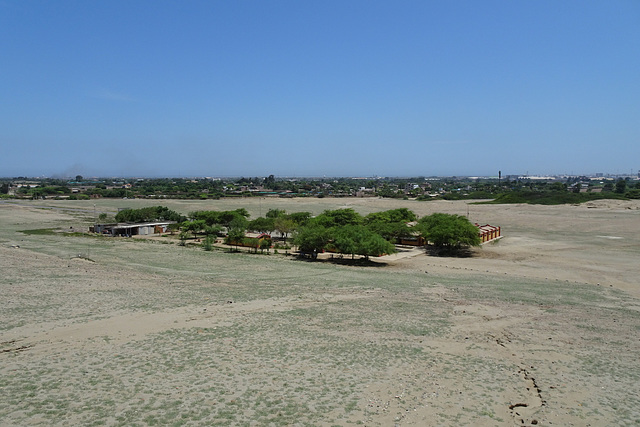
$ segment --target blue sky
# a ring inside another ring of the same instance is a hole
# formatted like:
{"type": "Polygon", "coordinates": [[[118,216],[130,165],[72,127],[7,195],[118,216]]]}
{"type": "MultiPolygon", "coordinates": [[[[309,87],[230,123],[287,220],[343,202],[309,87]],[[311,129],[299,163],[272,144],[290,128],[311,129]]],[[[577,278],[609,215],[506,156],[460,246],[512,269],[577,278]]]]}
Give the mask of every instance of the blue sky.
{"type": "Polygon", "coordinates": [[[519,1],[221,1],[70,1],[0,0],[0,176],[266,176],[378,176],[455,175],[537,174],[630,173],[640,169],[640,1],[525,0],[519,1]]]}

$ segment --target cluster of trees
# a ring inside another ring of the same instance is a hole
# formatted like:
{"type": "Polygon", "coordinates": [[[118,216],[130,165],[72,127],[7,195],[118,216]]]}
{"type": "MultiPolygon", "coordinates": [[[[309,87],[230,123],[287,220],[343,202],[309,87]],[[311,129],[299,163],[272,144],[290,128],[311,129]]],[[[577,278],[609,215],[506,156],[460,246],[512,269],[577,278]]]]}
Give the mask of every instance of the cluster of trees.
{"type": "Polygon", "coordinates": [[[565,182],[541,182],[519,183],[511,187],[491,196],[492,200],[484,203],[500,204],[521,203],[550,205],[583,203],[589,201],[605,199],[640,199],[640,182],[633,183],[629,178],[624,179],[620,178],[616,181],[610,181],[596,187],[588,186],[592,190],[597,187],[598,192],[581,192],[585,185],[570,179],[565,182]]]}
{"type": "Polygon", "coordinates": [[[263,233],[269,233],[273,231],[278,231],[282,236],[285,243],[289,235],[295,230],[308,222],[311,217],[311,213],[307,212],[299,212],[287,214],[285,210],[275,209],[271,209],[266,213],[265,217],[259,217],[249,222],[248,227],[250,230],[263,233]]]}
{"type": "MultiPolygon", "coordinates": [[[[195,239],[199,233],[205,234],[206,238],[210,239],[214,236],[222,233],[223,229],[226,229],[228,238],[232,238],[238,241],[243,238],[247,228],[249,214],[246,209],[242,208],[230,211],[196,211],[189,214],[189,220],[182,222],[179,226],[183,233],[192,233],[195,239]]],[[[184,240],[184,234],[182,234],[180,239],[184,240]]]]}
{"type": "MultiPolygon", "coordinates": [[[[299,212],[288,214],[284,210],[272,209],[263,216],[250,221],[248,211],[244,208],[228,211],[197,211],[189,213],[189,219],[163,206],[121,210],[114,219],[119,222],[177,221],[170,228],[171,232],[179,231],[182,245],[191,234],[196,239],[200,233],[206,237],[202,247],[209,251],[216,235],[225,234],[227,243],[237,245],[243,243],[247,230],[262,233],[279,232],[285,242],[292,233],[294,242],[301,252],[314,256],[326,250],[352,256],[360,255],[367,258],[396,252],[394,244],[401,238],[418,234],[435,246],[453,252],[465,247],[479,245],[480,241],[477,228],[462,216],[437,213],[418,219],[414,212],[406,208],[402,208],[373,213],[363,216],[349,208],[325,211],[314,218],[309,212],[299,212]]],[[[255,248],[264,249],[265,241],[258,241],[255,248]]]]}
{"type": "Polygon", "coordinates": [[[297,231],[294,241],[303,252],[316,253],[329,250],[352,255],[361,255],[367,258],[396,252],[394,244],[401,238],[418,234],[433,245],[444,250],[449,254],[470,246],[480,245],[480,239],[477,227],[470,223],[466,217],[446,214],[435,214],[418,219],[413,212],[405,208],[385,211],[369,214],[363,217],[351,209],[343,209],[327,211],[311,220],[297,231]],[[415,225],[411,228],[408,223],[416,221],[415,225]]]}
{"type": "Polygon", "coordinates": [[[174,221],[181,222],[187,219],[186,217],[164,206],[154,206],[152,207],[147,207],[136,209],[126,209],[122,210],[116,214],[115,219],[118,222],[143,222],[166,221],[174,221]]]}
{"type": "Polygon", "coordinates": [[[629,179],[619,179],[615,184],[613,191],[618,194],[624,195],[625,198],[636,199],[640,199],[640,182],[635,183],[635,185],[631,183],[629,179]]]}
{"type": "Polygon", "coordinates": [[[316,254],[327,249],[345,254],[350,254],[353,258],[356,254],[366,257],[394,253],[396,249],[391,242],[383,237],[381,233],[392,232],[396,228],[402,230],[400,234],[409,233],[406,222],[415,219],[415,215],[405,208],[401,210],[387,211],[369,215],[365,218],[352,209],[328,210],[310,220],[297,230],[294,241],[302,252],[316,254]]]}
{"type": "Polygon", "coordinates": [[[145,196],[152,196],[157,195],[170,196],[180,198],[212,198],[216,199],[222,196],[224,192],[224,182],[217,180],[205,179],[195,180],[180,178],[158,178],[152,179],[137,180],[133,184],[133,189],[135,193],[145,196]]]}
{"type": "MultiPolygon", "coordinates": [[[[270,233],[277,230],[282,236],[285,244],[288,235],[311,218],[310,212],[299,212],[288,214],[283,210],[275,209],[269,210],[265,217],[259,217],[250,221],[249,214],[245,208],[228,211],[197,211],[189,213],[189,220],[183,222],[178,226],[182,233],[192,233],[195,239],[198,234],[203,234],[208,238],[215,235],[226,234],[226,243],[236,245],[243,244],[261,249],[265,249],[266,242],[262,241],[254,241],[245,237],[246,231],[253,231],[259,233],[270,233]]],[[[186,238],[186,234],[181,234],[181,239],[186,238]]]]}
{"type": "MultiPolygon", "coordinates": [[[[562,204],[562,194],[577,193],[588,183],[589,188],[602,190],[599,196],[581,196],[577,199],[583,201],[599,198],[632,198],[640,198],[640,182],[627,178],[614,181],[594,182],[588,177],[571,177],[561,180],[548,180],[510,179],[456,177],[380,177],[365,179],[340,177],[330,178],[280,178],[270,175],[266,177],[247,177],[225,179],[203,178],[154,178],[100,179],[89,180],[77,175],[74,180],[27,178],[0,179],[0,194],[15,193],[15,197],[85,199],[91,196],[119,198],[139,197],[144,198],[168,198],[213,199],[224,197],[247,197],[279,194],[284,197],[345,197],[354,196],[364,187],[366,195],[393,198],[414,198],[421,200],[493,199],[503,196],[508,200],[514,192],[516,198],[533,193],[543,194],[556,193],[555,200],[562,204]]],[[[574,203],[575,197],[568,197],[566,203],[574,203]]]]}
{"type": "Polygon", "coordinates": [[[57,185],[55,186],[40,186],[31,188],[25,187],[24,189],[24,193],[35,199],[38,199],[44,196],[56,196],[71,195],[71,189],[65,186],[61,185],[57,185]]]}

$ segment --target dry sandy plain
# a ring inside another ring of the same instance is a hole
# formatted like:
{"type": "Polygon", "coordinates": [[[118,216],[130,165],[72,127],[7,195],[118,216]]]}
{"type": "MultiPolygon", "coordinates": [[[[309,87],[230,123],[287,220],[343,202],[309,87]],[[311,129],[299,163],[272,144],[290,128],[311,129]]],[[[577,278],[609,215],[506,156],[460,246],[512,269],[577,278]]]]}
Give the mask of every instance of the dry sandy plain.
{"type": "Polygon", "coordinates": [[[0,426],[96,425],[117,426],[173,425],[294,426],[468,426],[628,426],[640,423],[640,203],[603,201],[576,206],[468,205],[463,202],[430,202],[331,198],[290,200],[262,199],[207,201],[165,201],[161,204],[185,213],[195,210],[247,208],[254,217],[270,208],[315,212],[349,206],[363,213],[406,206],[421,216],[433,212],[468,213],[471,221],[502,226],[504,239],[476,250],[471,258],[457,259],[401,254],[379,259],[377,268],[295,260],[281,255],[232,254],[160,243],[171,240],[109,239],[21,233],[31,229],[86,229],[96,212],[114,212],[120,206],[138,207],[159,202],[125,200],[0,202],[0,426]]]}

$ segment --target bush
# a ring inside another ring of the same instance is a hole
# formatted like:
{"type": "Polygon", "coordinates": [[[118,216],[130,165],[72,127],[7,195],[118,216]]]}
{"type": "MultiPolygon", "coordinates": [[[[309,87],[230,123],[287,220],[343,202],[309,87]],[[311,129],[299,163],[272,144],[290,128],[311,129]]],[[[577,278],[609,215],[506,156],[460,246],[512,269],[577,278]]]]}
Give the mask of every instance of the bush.
{"type": "Polygon", "coordinates": [[[187,238],[189,237],[189,233],[184,231],[181,231],[179,235],[179,245],[181,246],[185,246],[187,238]]]}
{"type": "Polygon", "coordinates": [[[202,248],[206,251],[211,251],[213,248],[213,238],[211,235],[207,235],[203,241],[202,246],[202,248]]]}
{"type": "Polygon", "coordinates": [[[466,217],[460,215],[437,213],[421,218],[417,226],[425,240],[439,249],[443,249],[447,252],[453,253],[457,252],[461,249],[471,246],[478,246],[481,242],[478,229],[475,225],[471,224],[466,217]]]}
{"type": "Polygon", "coordinates": [[[632,199],[640,199],[640,189],[631,189],[633,190],[629,190],[625,195],[627,198],[632,199]]]}

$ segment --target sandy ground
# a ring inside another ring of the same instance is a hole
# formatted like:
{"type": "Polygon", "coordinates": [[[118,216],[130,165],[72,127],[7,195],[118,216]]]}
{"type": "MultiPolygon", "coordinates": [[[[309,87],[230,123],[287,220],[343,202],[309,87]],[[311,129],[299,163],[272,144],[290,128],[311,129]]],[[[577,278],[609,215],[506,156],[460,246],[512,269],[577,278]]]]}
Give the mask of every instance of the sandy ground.
{"type": "Polygon", "coordinates": [[[84,229],[97,212],[115,212],[118,207],[158,204],[146,201],[48,202],[0,203],[0,287],[3,301],[0,313],[0,425],[366,425],[501,426],[524,425],[599,426],[640,424],[640,300],[640,202],[601,201],[577,206],[478,205],[461,202],[420,202],[377,199],[249,199],[202,202],[169,200],[162,204],[185,213],[193,210],[246,208],[255,216],[270,208],[315,212],[349,206],[362,213],[407,206],[420,216],[439,211],[467,215],[472,221],[501,226],[505,238],[476,250],[470,258],[436,258],[414,250],[378,259],[379,268],[294,260],[290,257],[234,254],[131,239],[100,239],[49,234],[24,234],[21,230],[49,228],[57,230],[84,229]]]}

